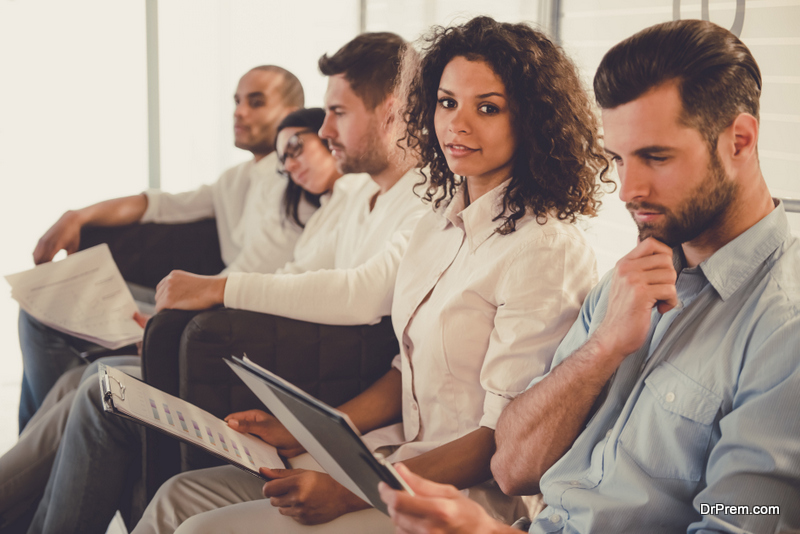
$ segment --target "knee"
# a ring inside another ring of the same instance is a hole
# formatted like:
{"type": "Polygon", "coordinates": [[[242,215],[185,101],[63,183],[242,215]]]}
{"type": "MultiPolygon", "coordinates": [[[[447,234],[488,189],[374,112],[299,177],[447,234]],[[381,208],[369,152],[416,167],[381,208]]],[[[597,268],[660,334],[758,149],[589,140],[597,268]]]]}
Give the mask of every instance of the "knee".
{"type": "MultiPolygon", "coordinates": [[[[186,521],[192,519],[190,511],[184,505],[190,497],[187,493],[188,487],[186,474],[173,476],[160,487],[147,507],[141,522],[152,527],[145,531],[161,532],[173,532],[186,521]]],[[[195,530],[186,530],[191,533],[195,530]]],[[[191,529],[191,525],[185,528],[191,529]]]]}
{"type": "Polygon", "coordinates": [[[78,388],[73,403],[72,410],[78,413],[85,411],[90,411],[95,412],[104,410],[103,400],[99,385],[99,375],[95,374],[94,376],[82,382],[78,388]]]}

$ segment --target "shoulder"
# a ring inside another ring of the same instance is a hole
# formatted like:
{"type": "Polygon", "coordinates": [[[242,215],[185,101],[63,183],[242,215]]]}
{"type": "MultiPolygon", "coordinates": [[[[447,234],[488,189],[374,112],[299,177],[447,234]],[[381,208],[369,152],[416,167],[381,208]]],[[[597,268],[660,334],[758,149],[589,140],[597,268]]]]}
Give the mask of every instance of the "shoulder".
{"type": "Polygon", "coordinates": [[[216,188],[226,188],[247,187],[251,182],[257,173],[255,172],[258,168],[261,162],[256,162],[252,159],[234,166],[224,171],[216,182],[212,186],[216,188]]]}

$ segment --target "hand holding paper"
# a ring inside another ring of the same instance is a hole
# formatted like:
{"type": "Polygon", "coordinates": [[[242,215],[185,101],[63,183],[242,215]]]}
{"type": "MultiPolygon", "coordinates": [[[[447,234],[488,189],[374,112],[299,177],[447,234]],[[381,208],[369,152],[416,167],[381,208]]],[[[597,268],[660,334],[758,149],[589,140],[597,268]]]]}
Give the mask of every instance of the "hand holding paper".
{"type": "Polygon", "coordinates": [[[276,447],[280,455],[288,459],[306,451],[280,422],[273,416],[259,410],[249,410],[228,415],[225,420],[232,429],[245,434],[252,434],[257,436],[267,443],[276,447]]]}
{"type": "Polygon", "coordinates": [[[4,277],[12,287],[12,296],[26,312],[44,324],[62,332],[91,341],[110,349],[116,349],[141,340],[143,330],[133,318],[138,308],[112,257],[107,245],[103,244],[73,254],[61,261],[45,263],[29,270],[4,277]]]}

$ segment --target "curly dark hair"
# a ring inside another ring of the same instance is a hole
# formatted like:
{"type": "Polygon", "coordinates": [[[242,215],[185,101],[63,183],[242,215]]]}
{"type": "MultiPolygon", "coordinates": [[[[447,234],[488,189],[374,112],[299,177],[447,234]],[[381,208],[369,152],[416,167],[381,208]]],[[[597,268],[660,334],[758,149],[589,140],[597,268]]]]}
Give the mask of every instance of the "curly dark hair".
{"type": "Polygon", "coordinates": [[[511,180],[503,198],[503,212],[494,219],[504,221],[497,231],[503,235],[513,232],[519,219],[529,210],[542,225],[551,213],[563,220],[575,221],[579,215],[595,216],[600,204],[601,183],[614,184],[606,175],[610,165],[599,145],[598,121],[573,64],[562,51],[543,34],[524,24],[500,23],[488,17],[477,17],[462,25],[447,27],[436,26],[424,38],[418,66],[412,59],[406,61],[401,82],[406,104],[402,115],[408,131],[401,139],[404,145],[418,152],[428,169],[420,186],[428,184],[423,198],[438,207],[442,201],[452,197],[463,178],[455,176],[449,168],[435,132],[434,121],[439,83],[445,66],[454,58],[462,56],[471,61],[485,61],[502,81],[508,94],[513,128],[518,142],[514,157],[511,180]]]}

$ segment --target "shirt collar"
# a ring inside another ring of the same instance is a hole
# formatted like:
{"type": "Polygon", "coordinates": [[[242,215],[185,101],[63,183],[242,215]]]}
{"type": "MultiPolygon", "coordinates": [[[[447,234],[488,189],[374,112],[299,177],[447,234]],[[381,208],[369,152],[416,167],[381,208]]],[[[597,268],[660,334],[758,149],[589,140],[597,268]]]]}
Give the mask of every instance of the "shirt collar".
{"type": "Polygon", "coordinates": [[[260,159],[259,161],[251,160],[253,164],[253,168],[259,172],[266,174],[269,173],[277,173],[277,168],[278,160],[276,151],[274,151],[260,159]]]}
{"type": "Polygon", "coordinates": [[[443,208],[443,215],[446,220],[445,227],[451,224],[462,229],[466,235],[471,252],[475,251],[481,244],[494,234],[502,223],[502,220],[493,220],[503,212],[502,199],[510,180],[510,178],[483,195],[469,206],[465,206],[464,189],[463,184],[457,188],[452,199],[447,206],[443,208]]]}
{"type": "Polygon", "coordinates": [[[783,203],[774,198],[776,208],[750,228],[714,253],[711,257],[700,263],[699,267],[709,282],[724,301],[736,292],[752,275],[756,270],[791,234],[783,203]]]}

